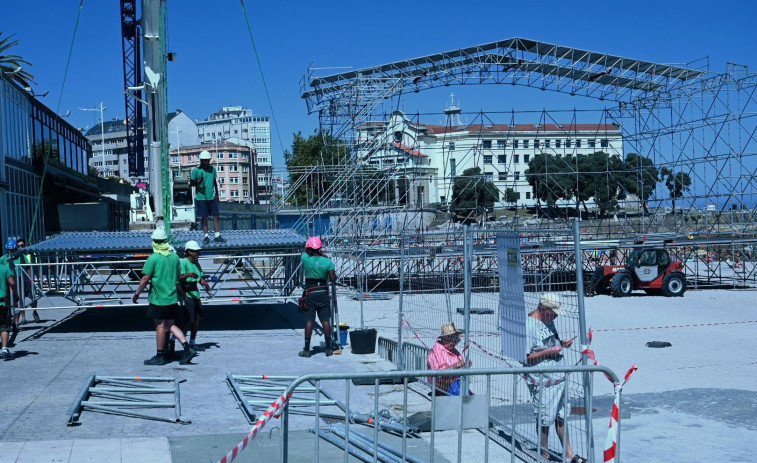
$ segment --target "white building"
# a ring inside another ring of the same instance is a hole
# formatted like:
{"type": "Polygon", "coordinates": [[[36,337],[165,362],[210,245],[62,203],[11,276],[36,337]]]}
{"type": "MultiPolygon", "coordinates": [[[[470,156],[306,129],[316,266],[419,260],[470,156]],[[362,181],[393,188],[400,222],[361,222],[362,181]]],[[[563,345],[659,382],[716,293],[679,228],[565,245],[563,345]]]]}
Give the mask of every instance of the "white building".
{"type": "Polygon", "coordinates": [[[250,109],[239,106],[224,107],[219,111],[210,115],[205,121],[198,121],[197,125],[200,142],[206,144],[211,144],[226,141],[240,145],[251,146],[257,153],[258,166],[257,179],[258,196],[263,204],[269,203],[273,192],[270,125],[270,116],[254,115],[250,109]]]}
{"type": "MultiPolygon", "coordinates": [[[[515,191],[518,205],[533,206],[532,188],[526,180],[525,172],[532,157],[546,152],[560,158],[602,151],[610,155],[622,156],[623,150],[622,132],[617,126],[610,124],[463,124],[434,125],[410,120],[401,111],[395,111],[387,122],[369,122],[358,129],[358,149],[362,156],[370,156],[369,164],[379,169],[392,172],[395,179],[405,178],[408,189],[407,205],[417,206],[429,203],[445,203],[451,200],[453,181],[467,169],[477,167],[500,190],[500,201],[494,207],[505,207],[505,192],[509,187],[515,191]]],[[[451,105],[445,112],[449,121],[454,121],[461,109],[451,105]]]]}
{"type": "MultiPolygon", "coordinates": [[[[92,145],[93,149],[93,156],[89,159],[90,166],[96,168],[101,176],[110,176],[119,177],[129,180],[132,185],[149,182],[147,175],[149,162],[147,138],[143,138],[144,148],[145,177],[129,177],[128,150],[126,136],[126,127],[122,119],[114,119],[101,124],[99,123],[86,131],[85,135],[92,145]]],[[[180,110],[168,114],[168,141],[171,149],[178,149],[182,146],[191,146],[199,144],[198,130],[193,120],[180,110]]]]}

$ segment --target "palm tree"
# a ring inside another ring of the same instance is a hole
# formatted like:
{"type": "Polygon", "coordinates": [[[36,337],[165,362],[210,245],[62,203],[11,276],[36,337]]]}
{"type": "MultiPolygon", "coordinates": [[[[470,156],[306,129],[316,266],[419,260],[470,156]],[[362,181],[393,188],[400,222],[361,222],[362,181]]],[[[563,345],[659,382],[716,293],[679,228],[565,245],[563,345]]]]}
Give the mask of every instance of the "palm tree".
{"type": "Polygon", "coordinates": [[[2,37],[3,32],[0,30],[0,71],[19,83],[25,87],[29,87],[31,83],[35,83],[33,75],[23,68],[23,65],[31,66],[31,64],[18,55],[8,54],[8,50],[19,44],[19,40],[10,40],[15,36],[11,35],[6,37],[2,37]]]}

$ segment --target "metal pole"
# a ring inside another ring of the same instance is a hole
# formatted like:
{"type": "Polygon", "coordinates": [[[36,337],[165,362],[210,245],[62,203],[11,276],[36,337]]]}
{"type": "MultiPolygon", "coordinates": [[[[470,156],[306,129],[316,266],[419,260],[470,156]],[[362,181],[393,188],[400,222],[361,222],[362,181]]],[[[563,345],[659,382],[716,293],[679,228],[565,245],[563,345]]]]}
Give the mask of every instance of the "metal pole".
{"type": "MultiPolygon", "coordinates": [[[[584,296],[584,284],[582,262],[582,257],[580,243],[580,223],[576,220],[573,224],[575,264],[576,272],[576,290],[578,307],[579,325],[579,337],[583,351],[588,342],[585,314],[584,296]]],[[[592,396],[593,392],[592,381],[592,377],[590,373],[584,373],[583,377],[585,416],[587,435],[587,443],[589,447],[589,455],[594,456],[593,428],[592,423],[592,396]]],[[[582,354],[581,365],[587,365],[588,361],[587,354],[582,354]]]]}
{"type": "Polygon", "coordinates": [[[400,258],[399,262],[400,266],[399,271],[399,301],[398,324],[398,346],[397,365],[400,370],[405,368],[403,348],[403,342],[402,329],[404,317],[403,308],[404,278],[404,246],[405,242],[404,237],[404,230],[402,230],[400,237],[400,242],[399,246],[400,250],[400,258]]]}
{"type": "MultiPolygon", "coordinates": [[[[464,346],[468,346],[470,338],[470,313],[471,303],[472,281],[472,266],[473,252],[472,235],[469,226],[465,224],[464,229],[463,251],[464,249],[464,346]]],[[[468,395],[469,391],[469,378],[466,374],[461,381],[462,390],[461,395],[468,395]]],[[[467,361],[465,366],[467,367],[467,361]]]]}

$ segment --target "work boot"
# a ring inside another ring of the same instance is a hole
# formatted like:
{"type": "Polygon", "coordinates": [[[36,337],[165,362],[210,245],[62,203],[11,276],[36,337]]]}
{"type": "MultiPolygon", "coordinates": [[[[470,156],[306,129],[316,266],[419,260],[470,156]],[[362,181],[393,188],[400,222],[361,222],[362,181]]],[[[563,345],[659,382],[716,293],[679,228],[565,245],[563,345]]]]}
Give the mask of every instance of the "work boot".
{"type": "Polygon", "coordinates": [[[189,363],[193,357],[197,356],[197,351],[187,344],[184,347],[184,351],[181,358],[179,362],[182,365],[189,363]]]}
{"type": "Polygon", "coordinates": [[[147,360],[143,361],[144,365],[153,366],[161,366],[165,365],[169,363],[169,360],[163,355],[156,355],[151,358],[147,360]]]}
{"type": "Polygon", "coordinates": [[[205,348],[201,346],[194,343],[190,342],[190,347],[196,351],[199,352],[205,351],[205,348]]]}
{"type": "Polygon", "coordinates": [[[310,350],[306,349],[304,349],[297,354],[301,357],[307,358],[310,358],[312,354],[311,354],[310,350]]]}
{"type": "Polygon", "coordinates": [[[33,313],[33,318],[36,324],[37,323],[41,323],[41,319],[39,315],[35,310],[33,313]]]}
{"type": "Polygon", "coordinates": [[[203,244],[206,245],[210,243],[210,239],[208,235],[205,235],[205,236],[202,241],[203,244]]]}
{"type": "Polygon", "coordinates": [[[21,325],[26,325],[28,323],[26,319],[24,318],[25,319],[21,319],[18,323],[19,327],[21,325]]]}
{"type": "Polygon", "coordinates": [[[0,357],[1,359],[6,361],[13,360],[15,357],[13,353],[11,351],[7,349],[3,349],[1,353],[0,352],[0,357]]]}
{"type": "Polygon", "coordinates": [[[333,354],[333,349],[329,346],[327,346],[324,350],[325,355],[328,357],[332,356],[333,354]]]}
{"type": "Polygon", "coordinates": [[[220,235],[219,235],[214,238],[214,242],[219,243],[225,243],[228,241],[220,235]]]}

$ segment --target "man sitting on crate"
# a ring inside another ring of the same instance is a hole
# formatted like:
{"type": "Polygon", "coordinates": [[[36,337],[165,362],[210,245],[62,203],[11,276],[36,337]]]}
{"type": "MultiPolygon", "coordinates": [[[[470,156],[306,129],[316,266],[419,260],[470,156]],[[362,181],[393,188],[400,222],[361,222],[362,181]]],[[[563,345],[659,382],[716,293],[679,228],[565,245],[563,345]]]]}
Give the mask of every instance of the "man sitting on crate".
{"type": "MultiPolygon", "coordinates": [[[[461,369],[471,365],[467,363],[462,354],[456,349],[456,345],[460,342],[460,337],[463,331],[456,329],[454,323],[442,325],[441,334],[427,356],[427,368],[434,370],[461,369]]],[[[461,379],[459,376],[449,377],[436,377],[436,383],[437,395],[460,395],[461,389],[461,379]]],[[[428,377],[429,383],[433,385],[434,378],[428,377]]]]}
{"type": "Polygon", "coordinates": [[[327,278],[332,282],[336,282],[335,264],[321,252],[323,246],[319,237],[310,237],[307,242],[305,249],[301,256],[305,277],[305,286],[299,308],[300,311],[306,313],[305,341],[304,348],[298,355],[302,357],[311,357],[310,345],[316,314],[317,314],[323,328],[325,343],[324,353],[328,356],[333,355],[330,320],[331,315],[330,296],[327,278]]]}
{"type": "MultiPolygon", "coordinates": [[[[529,374],[528,388],[531,394],[533,407],[537,422],[537,432],[540,436],[543,457],[551,458],[547,451],[550,425],[554,423],[558,436],[563,444],[568,461],[572,463],[588,463],[586,459],[574,453],[570,443],[565,425],[565,419],[570,408],[565,388],[564,373],[547,373],[543,374],[529,374]]],[[[559,295],[547,291],[541,296],[538,306],[526,318],[527,364],[531,366],[554,367],[566,365],[562,352],[563,348],[570,348],[574,339],[562,341],[559,337],[554,322],[557,317],[567,313],[562,309],[559,295]]]]}

